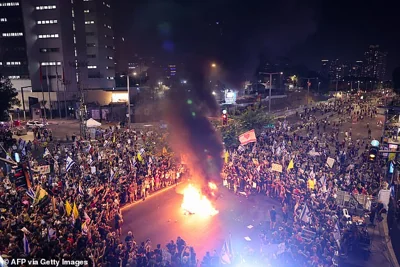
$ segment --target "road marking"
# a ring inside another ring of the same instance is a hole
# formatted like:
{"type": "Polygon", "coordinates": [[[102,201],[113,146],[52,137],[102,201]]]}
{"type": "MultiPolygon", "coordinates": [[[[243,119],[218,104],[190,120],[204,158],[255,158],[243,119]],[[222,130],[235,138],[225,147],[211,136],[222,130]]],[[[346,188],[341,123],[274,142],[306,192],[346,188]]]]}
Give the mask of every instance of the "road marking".
{"type": "MultiPolygon", "coordinates": [[[[147,197],[145,198],[148,199],[155,196],[167,191],[173,188],[174,188],[182,182],[178,182],[177,184],[167,187],[153,193],[147,197]]],[[[132,203],[131,203],[127,205],[122,207],[121,210],[122,211],[123,211],[134,206],[144,202],[142,199],[132,203]]]]}

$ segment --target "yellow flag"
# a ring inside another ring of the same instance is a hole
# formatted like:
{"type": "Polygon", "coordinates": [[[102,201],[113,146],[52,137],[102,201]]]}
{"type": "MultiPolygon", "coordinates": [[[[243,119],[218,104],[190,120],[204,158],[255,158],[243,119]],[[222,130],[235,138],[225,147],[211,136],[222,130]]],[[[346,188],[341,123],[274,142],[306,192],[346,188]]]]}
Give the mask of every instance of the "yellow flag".
{"type": "Polygon", "coordinates": [[[288,171],[293,168],[294,168],[294,162],[292,158],[288,165],[287,169],[288,171]]]}
{"type": "Polygon", "coordinates": [[[113,143],[117,142],[116,141],[116,137],[114,133],[113,138],[113,143]]]}
{"type": "Polygon", "coordinates": [[[72,215],[71,214],[72,209],[71,205],[68,201],[68,199],[65,203],[65,207],[67,215],[68,216],[72,215]]]}
{"type": "Polygon", "coordinates": [[[40,202],[44,197],[48,195],[47,191],[46,191],[39,185],[36,192],[36,196],[34,202],[34,204],[36,204],[40,202]]]}
{"type": "Polygon", "coordinates": [[[138,159],[141,163],[143,160],[143,159],[140,153],[138,151],[137,156],[138,159]]]}
{"type": "Polygon", "coordinates": [[[75,219],[79,217],[79,212],[77,208],[75,201],[74,203],[72,212],[75,219]]]}
{"type": "Polygon", "coordinates": [[[254,164],[258,166],[259,164],[259,162],[257,158],[253,158],[252,160],[254,164]]]}
{"type": "Polygon", "coordinates": [[[162,153],[164,155],[168,154],[168,152],[165,146],[164,148],[163,146],[162,153]]]}
{"type": "Polygon", "coordinates": [[[224,157],[225,164],[228,164],[229,162],[229,153],[230,152],[226,151],[225,150],[224,157]]]}

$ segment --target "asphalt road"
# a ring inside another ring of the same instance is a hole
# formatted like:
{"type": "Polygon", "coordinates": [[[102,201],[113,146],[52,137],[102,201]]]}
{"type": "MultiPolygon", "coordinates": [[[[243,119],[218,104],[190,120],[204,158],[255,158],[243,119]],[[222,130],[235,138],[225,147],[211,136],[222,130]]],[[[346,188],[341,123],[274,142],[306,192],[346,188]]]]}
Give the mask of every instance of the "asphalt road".
{"type": "MultiPolygon", "coordinates": [[[[260,230],[265,227],[265,222],[269,220],[269,211],[274,204],[278,209],[279,205],[276,201],[259,195],[252,196],[248,199],[242,196],[237,196],[230,192],[225,187],[220,186],[220,191],[223,195],[214,204],[219,213],[215,216],[205,217],[198,215],[185,215],[180,206],[183,198],[178,192],[187,184],[183,183],[175,187],[155,195],[124,210],[123,215],[124,220],[122,237],[126,236],[128,231],[132,231],[137,243],[150,238],[154,247],[159,243],[164,246],[171,240],[176,241],[178,236],[182,237],[189,245],[195,248],[198,258],[200,262],[207,251],[217,250],[219,252],[225,239],[231,234],[232,245],[234,250],[239,251],[246,246],[254,247],[255,249],[259,249],[259,238],[260,230]],[[247,236],[250,237],[251,241],[247,241],[243,238],[247,236]],[[250,225],[255,226],[251,229],[247,228],[250,225]]],[[[278,221],[281,213],[278,210],[278,221]]]]}

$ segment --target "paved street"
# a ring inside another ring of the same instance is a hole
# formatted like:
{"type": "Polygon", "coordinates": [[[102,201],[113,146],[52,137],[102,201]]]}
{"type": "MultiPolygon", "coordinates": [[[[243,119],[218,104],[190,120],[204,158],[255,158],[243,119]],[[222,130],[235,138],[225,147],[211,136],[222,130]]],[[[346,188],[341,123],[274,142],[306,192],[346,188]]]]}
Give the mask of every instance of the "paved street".
{"type": "Polygon", "coordinates": [[[126,236],[128,231],[132,231],[135,237],[135,240],[140,242],[150,238],[154,247],[160,242],[163,246],[173,238],[174,242],[179,235],[190,245],[194,247],[200,261],[207,251],[215,249],[219,252],[226,237],[231,233],[233,247],[238,251],[246,246],[250,246],[255,248],[259,248],[259,236],[261,228],[260,224],[268,220],[267,214],[272,205],[280,206],[276,201],[259,195],[248,198],[236,196],[225,188],[219,187],[224,196],[215,202],[215,206],[220,213],[212,217],[208,217],[204,218],[198,215],[185,215],[180,207],[183,196],[177,193],[185,184],[181,184],[175,187],[151,197],[146,200],[124,210],[123,238],[126,236]],[[249,236],[252,241],[245,241],[244,236],[249,236]],[[252,229],[247,228],[248,225],[254,225],[252,229]]]}

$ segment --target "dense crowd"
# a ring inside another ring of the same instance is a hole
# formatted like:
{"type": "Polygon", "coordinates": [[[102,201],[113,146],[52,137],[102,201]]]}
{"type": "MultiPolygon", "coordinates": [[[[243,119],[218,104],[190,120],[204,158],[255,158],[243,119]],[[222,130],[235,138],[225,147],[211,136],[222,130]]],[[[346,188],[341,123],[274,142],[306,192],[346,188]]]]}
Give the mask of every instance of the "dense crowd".
{"type": "MultiPolygon", "coordinates": [[[[231,151],[229,163],[223,169],[224,184],[235,193],[250,198],[255,194],[263,194],[280,202],[283,218],[277,223],[277,212],[274,207],[269,213],[268,231],[262,233],[261,248],[241,253],[248,263],[251,258],[266,266],[336,266],[339,254],[347,254],[356,244],[367,243],[369,239],[366,227],[359,227],[349,223],[349,217],[345,215],[336,202],[338,191],[350,192],[354,195],[361,194],[370,196],[375,195],[383,181],[383,176],[379,162],[368,162],[368,151],[371,135],[370,125],[364,122],[366,131],[354,139],[351,126],[354,121],[363,121],[367,118],[375,118],[376,110],[373,102],[351,98],[346,98],[321,104],[296,115],[300,121],[296,124],[291,124],[286,121],[280,121],[274,129],[261,133],[255,145],[240,146],[237,150],[231,151]],[[326,164],[328,158],[334,159],[333,165],[326,164]],[[281,166],[281,170],[271,168],[277,164],[281,166]],[[343,130],[343,136],[339,133],[343,130]]],[[[374,207],[370,217],[372,224],[376,213],[382,212],[384,206],[374,207]]]]}
{"type": "MultiPolygon", "coordinates": [[[[165,137],[166,132],[159,130],[139,132],[113,128],[96,132],[96,141],[77,140],[71,145],[57,143],[46,148],[43,156],[37,154],[40,147],[20,140],[9,150],[9,154],[17,149],[23,155],[31,155],[30,165],[33,170],[40,169],[39,165],[49,165],[51,169],[40,172],[31,171],[33,185],[31,189],[16,188],[12,175],[3,170],[0,188],[0,254],[3,258],[10,259],[24,258],[39,259],[43,258],[77,262],[81,266],[86,263],[91,266],[193,266],[197,256],[192,248],[187,246],[181,237],[174,243],[152,245],[150,240],[137,243],[131,231],[125,239],[125,242],[121,241],[121,228],[124,224],[121,209],[122,205],[144,200],[152,192],[177,183],[184,174],[184,168],[176,163],[166,147],[159,147],[165,137]]],[[[45,130],[35,131],[35,143],[49,134],[45,130]]]]}

